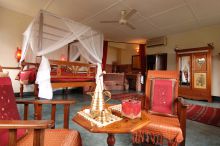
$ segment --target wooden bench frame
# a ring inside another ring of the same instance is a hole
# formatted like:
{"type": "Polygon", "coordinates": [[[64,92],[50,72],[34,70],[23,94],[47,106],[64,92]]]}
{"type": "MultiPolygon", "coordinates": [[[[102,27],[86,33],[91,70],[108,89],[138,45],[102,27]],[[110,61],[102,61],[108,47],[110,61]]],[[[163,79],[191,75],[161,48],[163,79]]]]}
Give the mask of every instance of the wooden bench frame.
{"type": "MultiPolygon", "coordinates": [[[[87,75],[82,77],[85,78],[93,78],[95,79],[96,72],[97,70],[97,66],[93,64],[82,63],[78,62],[59,61],[57,60],[49,60],[52,69],[53,67],[58,68],[56,69],[56,73],[55,75],[51,75],[51,78],[70,78],[78,79],[76,78],[81,78],[80,73],[82,73],[83,72],[79,70],[83,68],[84,68],[83,74],[84,73],[87,75]],[[64,76],[66,75],[61,74],[62,67],[64,67],[71,71],[72,73],[72,75],[64,76]]],[[[96,84],[94,79],[94,81],[85,81],[67,82],[52,82],[52,88],[54,89],[58,88],[77,87],[87,87],[94,88],[96,84]]],[[[25,66],[27,66],[27,68],[34,67],[38,69],[39,65],[39,63],[22,62],[21,66],[21,70],[24,70],[25,66]]],[[[22,84],[20,84],[20,97],[23,97],[23,93],[24,85],[22,84]]],[[[39,85],[35,84],[34,91],[35,96],[37,96],[38,92],[38,86],[39,85]]]]}

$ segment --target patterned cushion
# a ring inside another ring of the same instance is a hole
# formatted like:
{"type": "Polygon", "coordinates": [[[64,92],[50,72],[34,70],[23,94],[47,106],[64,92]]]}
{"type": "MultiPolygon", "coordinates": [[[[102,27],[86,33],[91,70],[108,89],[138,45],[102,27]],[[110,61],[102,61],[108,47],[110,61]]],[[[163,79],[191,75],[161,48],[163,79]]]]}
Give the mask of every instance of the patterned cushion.
{"type": "MultiPolygon", "coordinates": [[[[45,130],[44,145],[47,146],[82,146],[82,144],[81,137],[79,132],[75,130],[63,129],[47,129],[45,130]]],[[[33,130],[30,130],[30,131],[27,136],[18,141],[17,146],[28,146],[33,145],[33,130]]]]}
{"type": "Polygon", "coordinates": [[[149,111],[153,113],[158,114],[170,116],[174,116],[175,110],[174,103],[175,95],[175,91],[174,91],[176,80],[172,79],[151,79],[151,84],[150,105],[150,109],[149,111]]]}
{"type": "MultiPolygon", "coordinates": [[[[15,100],[15,99],[12,87],[11,81],[9,77],[1,77],[0,80],[0,120],[20,120],[20,118],[17,107],[15,100]]],[[[8,144],[8,130],[6,129],[0,129],[0,146],[4,146],[8,144]]],[[[26,130],[24,129],[19,129],[17,132],[17,139],[21,138],[22,137],[26,134],[26,130]]]]}
{"type": "Polygon", "coordinates": [[[30,68],[30,69],[22,71],[19,73],[20,83],[23,84],[33,84],[35,82],[36,76],[36,69],[34,68],[30,68]]]}

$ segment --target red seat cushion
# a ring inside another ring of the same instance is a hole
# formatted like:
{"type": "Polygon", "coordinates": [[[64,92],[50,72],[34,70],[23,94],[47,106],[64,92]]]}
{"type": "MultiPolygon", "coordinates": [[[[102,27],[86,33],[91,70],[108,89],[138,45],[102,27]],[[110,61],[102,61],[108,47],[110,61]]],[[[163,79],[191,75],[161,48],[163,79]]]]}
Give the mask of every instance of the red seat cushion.
{"type": "Polygon", "coordinates": [[[19,78],[21,82],[21,83],[26,84],[33,84],[35,82],[36,78],[36,69],[35,68],[31,68],[20,72],[19,74],[19,78]]]}
{"type": "MultiPolygon", "coordinates": [[[[19,114],[15,100],[15,99],[12,87],[11,81],[9,77],[1,77],[0,80],[0,120],[20,120],[20,118],[19,114]]],[[[0,146],[4,146],[8,144],[8,130],[6,129],[0,129],[0,146]]],[[[26,134],[26,130],[24,129],[18,129],[17,132],[17,139],[21,138],[22,137],[26,134]]]]}
{"type": "Polygon", "coordinates": [[[151,86],[150,103],[150,112],[158,114],[166,115],[171,116],[173,116],[175,112],[174,107],[175,91],[174,93],[175,83],[176,81],[173,79],[152,79],[151,82],[151,86]]]}

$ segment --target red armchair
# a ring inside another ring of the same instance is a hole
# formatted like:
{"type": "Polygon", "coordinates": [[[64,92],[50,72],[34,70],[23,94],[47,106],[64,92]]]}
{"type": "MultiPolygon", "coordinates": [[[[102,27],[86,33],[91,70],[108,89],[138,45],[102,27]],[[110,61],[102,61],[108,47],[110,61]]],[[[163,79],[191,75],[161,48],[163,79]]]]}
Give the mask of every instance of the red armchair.
{"type": "MultiPolygon", "coordinates": [[[[62,145],[73,146],[82,146],[80,135],[78,131],[66,129],[46,129],[49,128],[54,128],[55,113],[57,104],[64,104],[64,128],[68,128],[69,106],[75,102],[73,101],[46,101],[32,100],[27,101],[21,100],[17,102],[20,104],[24,104],[24,120],[20,120],[20,118],[17,107],[12,87],[10,77],[0,77],[0,118],[0,145],[4,146],[5,145],[13,146],[17,145],[26,146],[24,145],[31,146],[31,145],[38,146],[49,145],[58,146],[62,145]],[[40,120],[41,118],[42,104],[51,104],[52,111],[51,114],[51,120],[40,120]],[[29,104],[35,104],[35,119],[39,120],[27,120],[28,114],[28,110],[29,104]]],[[[1,72],[1,66],[0,69],[1,72]]]]}

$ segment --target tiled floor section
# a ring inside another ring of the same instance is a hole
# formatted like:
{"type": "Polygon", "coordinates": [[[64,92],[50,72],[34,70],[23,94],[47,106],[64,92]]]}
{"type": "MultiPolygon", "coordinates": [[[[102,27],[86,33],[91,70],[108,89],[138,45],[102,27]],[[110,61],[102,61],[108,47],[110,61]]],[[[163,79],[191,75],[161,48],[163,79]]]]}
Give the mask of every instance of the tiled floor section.
{"type": "MultiPolygon", "coordinates": [[[[193,121],[187,120],[187,127],[186,131],[187,133],[186,142],[186,146],[220,146],[220,128],[218,127],[211,126],[200,123],[193,121]]],[[[91,97],[85,95],[79,94],[71,94],[64,98],[72,98],[76,101],[75,105],[71,106],[70,111],[70,128],[78,130],[81,134],[83,142],[83,146],[107,146],[106,142],[107,134],[101,134],[91,133],[79,126],[75,123],[72,122],[72,118],[83,106],[90,105],[91,97]]],[[[116,142],[115,146],[132,146],[131,137],[131,135],[127,134],[117,134],[116,137],[116,142]]],[[[58,106],[58,111],[56,115],[57,120],[56,123],[56,127],[62,127],[63,121],[62,122],[63,112],[63,108],[60,106],[58,106]]],[[[197,104],[211,106],[220,108],[220,103],[210,103],[199,101],[186,100],[188,101],[186,102],[197,104]]],[[[44,119],[46,119],[50,118],[49,114],[47,114],[50,107],[46,106],[47,107],[43,107],[44,115],[45,115],[44,119]]],[[[111,100],[108,102],[113,103],[120,103],[120,101],[115,100],[111,100]]],[[[59,98],[63,98],[63,96],[61,95],[57,95],[53,97],[57,99],[59,98]]],[[[33,110],[30,110],[30,117],[33,118],[33,110]]],[[[19,107],[19,108],[21,112],[22,107],[19,107]]]]}

